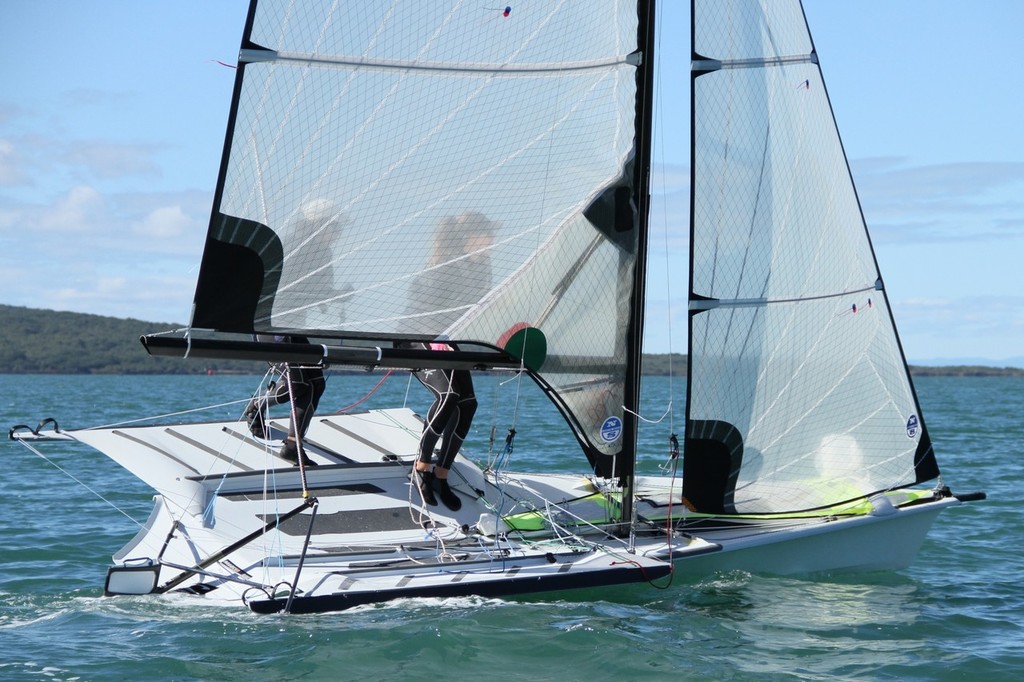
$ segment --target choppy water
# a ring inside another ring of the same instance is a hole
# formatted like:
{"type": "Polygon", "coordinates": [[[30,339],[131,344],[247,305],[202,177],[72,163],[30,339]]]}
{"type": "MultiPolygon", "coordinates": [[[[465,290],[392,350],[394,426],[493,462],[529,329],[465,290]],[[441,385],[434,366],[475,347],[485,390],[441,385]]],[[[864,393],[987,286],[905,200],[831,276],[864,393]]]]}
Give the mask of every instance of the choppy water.
{"type": "MultiPolygon", "coordinates": [[[[633,586],[604,599],[579,596],[516,601],[467,599],[406,601],[317,616],[265,616],[201,606],[185,598],[102,598],[102,583],[110,555],[135,533],[134,519],[144,521],[151,505],[148,489],[97,453],[77,445],[51,445],[44,451],[67,475],[14,442],[0,446],[4,473],[0,491],[0,679],[348,680],[500,678],[510,680],[682,679],[692,680],[891,679],[1024,679],[1024,520],[1018,497],[1024,429],[1024,380],[1007,378],[921,378],[917,387],[946,482],[957,491],[988,490],[990,500],[953,509],[939,518],[914,565],[906,571],[835,579],[782,579],[735,573],[661,589],[633,586]]],[[[0,426],[56,416],[64,427],[90,426],[242,398],[259,383],[256,377],[92,377],[0,376],[0,426]]],[[[561,425],[545,417],[542,398],[530,394],[517,413],[516,468],[572,469],[579,462],[550,452],[561,425]]],[[[496,402],[505,415],[517,387],[484,382],[480,391],[482,409],[468,444],[480,459],[486,457],[492,409],[496,402]]],[[[321,411],[338,409],[363,396],[380,376],[332,376],[321,411]]],[[[657,471],[670,427],[667,421],[644,427],[644,470],[657,471]]],[[[662,414],[669,398],[666,379],[649,379],[645,389],[647,416],[662,414]]],[[[403,400],[406,380],[392,377],[364,406],[403,400]]],[[[214,416],[238,416],[242,406],[224,405],[214,416]]],[[[423,389],[413,386],[409,397],[422,401],[423,389]]],[[[509,424],[496,423],[498,439],[509,424]]]]}

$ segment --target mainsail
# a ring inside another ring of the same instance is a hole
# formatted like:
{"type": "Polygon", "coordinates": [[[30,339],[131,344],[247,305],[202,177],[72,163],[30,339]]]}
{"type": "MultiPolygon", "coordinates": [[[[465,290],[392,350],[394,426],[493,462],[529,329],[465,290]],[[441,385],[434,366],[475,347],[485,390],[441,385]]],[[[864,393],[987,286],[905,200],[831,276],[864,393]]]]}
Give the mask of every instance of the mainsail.
{"type": "Polygon", "coordinates": [[[191,329],[395,341],[440,339],[503,348],[518,330],[547,340],[542,382],[569,417],[594,466],[605,474],[624,472],[611,462],[632,445],[631,418],[622,405],[635,407],[638,390],[647,164],[640,132],[650,117],[645,71],[653,3],[622,0],[535,3],[498,8],[462,1],[411,4],[388,1],[331,4],[310,0],[253,0],[245,28],[224,155],[194,303],[191,329]]]}
{"type": "Polygon", "coordinates": [[[693,4],[693,62],[691,84],[693,126],[690,315],[690,363],[683,493],[699,511],[755,513],[812,509],[935,478],[939,474],[918,406],[799,0],[699,0],[693,4]]]}

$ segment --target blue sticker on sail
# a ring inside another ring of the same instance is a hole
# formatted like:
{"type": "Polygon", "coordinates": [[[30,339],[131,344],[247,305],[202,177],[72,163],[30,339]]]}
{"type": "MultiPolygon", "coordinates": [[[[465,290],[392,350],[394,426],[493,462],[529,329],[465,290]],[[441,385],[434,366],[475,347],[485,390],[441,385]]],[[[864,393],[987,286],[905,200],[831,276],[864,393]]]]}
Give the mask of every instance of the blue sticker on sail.
{"type": "Polygon", "coordinates": [[[914,438],[917,434],[919,426],[918,418],[916,414],[912,414],[908,419],[906,425],[906,430],[908,438],[914,438]]]}
{"type": "Polygon", "coordinates": [[[601,427],[600,434],[603,441],[610,443],[618,440],[621,435],[622,429],[622,421],[617,417],[611,416],[604,421],[601,427]]]}

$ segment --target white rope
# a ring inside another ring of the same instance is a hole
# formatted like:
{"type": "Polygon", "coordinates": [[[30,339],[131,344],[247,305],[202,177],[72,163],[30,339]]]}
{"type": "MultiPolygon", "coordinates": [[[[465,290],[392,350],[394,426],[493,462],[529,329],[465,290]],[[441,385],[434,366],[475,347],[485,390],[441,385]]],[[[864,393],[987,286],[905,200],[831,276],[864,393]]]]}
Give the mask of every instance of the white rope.
{"type": "MultiPolygon", "coordinates": [[[[434,538],[438,548],[436,555],[439,562],[452,561],[457,561],[456,557],[448,551],[444,543],[445,539],[438,531],[446,528],[453,531],[453,536],[462,530],[459,526],[439,522],[428,510],[426,501],[415,479],[415,463],[410,470],[408,497],[410,520],[416,525],[422,528],[428,526],[426,539],[434,538]],[[420,506],[416,505],[413,499],[412,489],[415,488],[420,497],[420,506]]],[[[407,558],[415,563],[421,564],[425,563],[417,560],[407,554],[407,558]]]]}
{"type": "Polygon", "coordinates": [[[636,417],[645,423],[652,424],[657,424],[662,422],[666,418],[673,414],[672,405],[672,400],[670,398],[665,412],[658,419],[654,420],[644,417],[640,414],[624,406],[621,407],[624,411],[636,417]]]}

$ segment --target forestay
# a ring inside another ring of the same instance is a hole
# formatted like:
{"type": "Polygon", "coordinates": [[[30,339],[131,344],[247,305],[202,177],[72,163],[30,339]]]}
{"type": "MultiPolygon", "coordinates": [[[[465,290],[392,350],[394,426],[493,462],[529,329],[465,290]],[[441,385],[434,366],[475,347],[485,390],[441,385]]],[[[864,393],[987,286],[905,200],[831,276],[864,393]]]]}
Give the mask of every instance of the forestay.
{"type": "Polygon", "coordinates": [[[934,478],[939,474],[910,380],[799,0],[700,0],[694,5],[692,103],[694,125],[689,407],[685,468],[685,494],[702,511],[771,512],[814,508],[934,478]]]}

